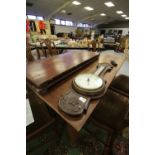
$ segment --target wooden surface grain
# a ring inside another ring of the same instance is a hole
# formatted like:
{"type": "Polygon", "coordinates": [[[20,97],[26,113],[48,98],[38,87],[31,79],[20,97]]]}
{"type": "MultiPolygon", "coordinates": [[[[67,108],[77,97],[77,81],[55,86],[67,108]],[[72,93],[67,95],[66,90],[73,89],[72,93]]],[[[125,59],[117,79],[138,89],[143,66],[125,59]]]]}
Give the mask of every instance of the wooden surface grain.
{"type": "Polygon", "coordinates": [[[88,61],[90,61],[90,59],[97,59],[98,55],[97,53],[82,51],[77,51],[75,52],[68,52],[64,54],[59,55],[50,57],[45,59],[32,62],[31,62],[27,64],[26,73],[26,77],[29,82],[39,88],[44,86],[45,84],[45,83],[54,81],[67,72],[72,71],[70,70],[74,71],[75,67],[79,66],[84,63],[88,61]]]}

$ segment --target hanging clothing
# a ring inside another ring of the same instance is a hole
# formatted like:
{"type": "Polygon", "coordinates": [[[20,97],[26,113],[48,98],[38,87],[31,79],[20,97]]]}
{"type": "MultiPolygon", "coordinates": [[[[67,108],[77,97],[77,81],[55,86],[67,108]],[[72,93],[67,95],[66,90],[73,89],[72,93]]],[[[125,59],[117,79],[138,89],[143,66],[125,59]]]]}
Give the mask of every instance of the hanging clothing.
{"type": "Polygon", "coordinates": [[[26,33],[29,33],[30,31],[30,21],[28,20],[26,20],[26,33]]]}
{"type": "Polygon", "coordinates": [[[30,28],[33,33],[34,31],[35,33],[36,29],[35,21],[31,20],[30,23],[30,28]]]}
{"type": "Polygon", "coordinates": [[[40,30],[45,30],[45,25],[44,21],[39,21],[39,26],[40,30]]]}
{"type": "Polygon", "coordinates": [[[36,28],[36,32],[40,32],[39,24],[38,21],[35,21],[36,28]]]}
{"type": "Polygon", "coordinates": [[[45,26],[46,28],[44,21],[39,21],[38,24],[39,24],[40,32],[41,34],[45,33],[43,34],[46,34],[45,26]]]}

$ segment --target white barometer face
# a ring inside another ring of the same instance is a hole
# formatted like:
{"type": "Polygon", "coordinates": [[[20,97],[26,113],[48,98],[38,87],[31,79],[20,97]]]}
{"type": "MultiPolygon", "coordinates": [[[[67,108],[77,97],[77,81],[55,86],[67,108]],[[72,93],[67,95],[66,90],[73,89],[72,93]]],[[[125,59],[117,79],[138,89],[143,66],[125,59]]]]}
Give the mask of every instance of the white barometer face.
{"type": "Polygon", "coordinates": [[[93,74],[81,74],[77,76],[74,81],[77,86],[82,89],[91,90],[95,90],[100,88],[101,86],[102,88],[103,82],[103,81],[100,77],[93,74]]]}

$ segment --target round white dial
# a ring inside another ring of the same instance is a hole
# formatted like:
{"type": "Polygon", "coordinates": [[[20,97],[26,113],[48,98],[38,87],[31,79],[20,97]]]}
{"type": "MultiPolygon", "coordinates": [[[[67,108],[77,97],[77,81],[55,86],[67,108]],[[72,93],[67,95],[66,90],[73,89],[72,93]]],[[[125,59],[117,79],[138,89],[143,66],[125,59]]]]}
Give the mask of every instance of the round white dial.
{"type": "Polygon", "coordinates": [[[99,88],[103,85],[103,81],[100,77],[93,74],[81,74],[77,76],[74,81],[76,85],[80,88],[88,90],[94,90],[99,88]]]}

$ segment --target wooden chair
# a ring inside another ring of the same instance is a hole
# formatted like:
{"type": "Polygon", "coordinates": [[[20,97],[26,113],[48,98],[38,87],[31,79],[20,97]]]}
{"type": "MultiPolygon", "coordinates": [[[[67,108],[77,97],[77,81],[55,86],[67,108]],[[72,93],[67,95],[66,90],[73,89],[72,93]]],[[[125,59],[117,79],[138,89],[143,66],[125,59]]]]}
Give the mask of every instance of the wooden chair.
{"type": "Polygon", "coordinates": [[[40,49],[36,46],[35,45],[35,49],[31,49],[30,45],[29,44],[26,48],[26,58],[28,62],[37,60],[41,59],[40,49]]]}
{"type": "Polygon", "coordinates": [[[59,54],[59,51],[57,50],[55,45],[53,41],[52,43],[49,39],[45,39],[44,42],[49,52],[49,53],[51,56],[59,54]]]}
{"type": "Polygon", "coordinates": [[[104,97],[103,97],[101,101],[92,114],[91,120],[95,122],[95,124],[104,130],[106,130],[110,137],[111,137],[109,143],[105,144],[109,147],[113,144],[114,140],[117,135],[121,135],[121,134],[124,129],[125,128],[129,126],[129,102],[128,98],[115,92],[111,90],[108,90],[104,97]]]}
{"type": "Polygon", "coordinates": [[[129,77],[125,75],[120,75],[116,77],[112,82],[109,88],[118,93],[123,95],[127,97],[129,97],[129,77]]]}
{"type": "Polygon", "coordinates": [[[117,52],[124,52],[125,47],[126,37],[122,37],[120,40],[120,44],[119,45],[116,49],[117,52]]]}
{"type": "MultiPolygon", "coordinates": [[[[47,52],[44,46],[42,45],[44,45],[44,41],[43,41],[41,42],[40,43],[40,44],[42,52],[44,57],[47,57],[47,52]]],[[[38,52],[40,49],[38,48],[37,48],[38,52]]]]}
{"type": "Polygon", "coordinates": [[[98,122],[104,125],[109,127],[113,130],[115,131],[119,131],[125,127],[127,124],[128,126],[128,116],[129,102],[128,98],[115,92],[111,90],[108,90],[106,94],[104,96],[100,103],[95,110],[92,115],[92,118],[98,122]]]}
{"type": "Polygon", "coordinates": [[[98,43],[94,40],[88,43],[88,50],[92,51],[92,52],[96,52],[97,44],[98,43]],[[92,50],[91,49],[92,47],[92,50]]]}
{"type": "Polygon", "coordinates": [[[92,51],[95,52],[96,52],[97,44],[97,43],[94,39],[92,42],[92,51]]]}
{"type": "Polygon", "coordinates": [[[27,42],[26,49],[26,58],[28,62],[31,61],[35,60],[34,59],[34,58],[31,52],[31,48],[27,42]]]}
{"type": "Polygon", "coordinates": [[[97,47],[99,48],[101,48],[99,47],[104,48],[104,38],[100,38],[100,36],[97,40],[97,47]]]}

